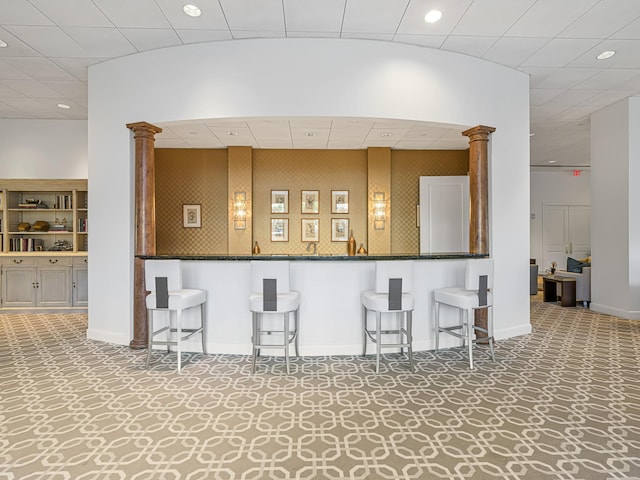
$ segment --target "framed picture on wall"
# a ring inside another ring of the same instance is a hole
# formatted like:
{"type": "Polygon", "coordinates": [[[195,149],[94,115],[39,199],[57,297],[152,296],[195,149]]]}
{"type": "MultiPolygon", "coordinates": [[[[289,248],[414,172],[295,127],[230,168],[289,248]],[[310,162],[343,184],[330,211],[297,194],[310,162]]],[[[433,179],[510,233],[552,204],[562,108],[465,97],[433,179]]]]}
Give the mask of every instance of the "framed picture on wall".
{"type": "Polygon", "coordinates": [[[317,242],[319,239],[319,219],[301,219],[301,237],[303,242],[317,242]]]}
{"type": "Polygon", "coordinates": [[[197,228],[201,227],[201,205],[188,205],[184,204],[183,207],[183,227],[188,228],[197,228]]]}
{"type": "Polygon", "coordinates": [[[301,193],[301,213],[306,214],[319,214],[319,191],[315,190],[303,190],[301,193]]]}
{"type": "Polygon", "coordinates": [[[282,218],[271,218],[271,242],[288,242],[289,238],[288,225],[288,219],[282,218]]]}
{"type": "Polygon", "coordinates": [[[332,213],[343,214],[349,213],[349,191],[336,191],[334,189],[331,193],[332,213]]]}
{"type": "Polygon", "coordinates": [[[289,194],[288,190],[271,190],[271,213],[285,214],[289,212],[288,206],[289,204],[289,194]]]}
{"type": "Polygon", "coordinates": [[[332,221],[332,242],[347,242],[349,235],[349,219],[338,219],[334,218],[332,221]]]}

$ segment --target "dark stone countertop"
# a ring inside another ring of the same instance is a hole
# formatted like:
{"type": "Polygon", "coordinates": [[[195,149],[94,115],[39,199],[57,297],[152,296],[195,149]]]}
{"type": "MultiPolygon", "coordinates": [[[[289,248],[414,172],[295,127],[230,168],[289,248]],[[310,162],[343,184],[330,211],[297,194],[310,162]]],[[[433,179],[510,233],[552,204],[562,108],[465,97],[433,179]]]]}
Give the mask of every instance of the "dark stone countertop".
{"type": "Polygon", "coordinates": [[[139,255],[135,257],[143,259],[172,259],[206,261],[241,261],[262,260],[266,261],[275,260],[304,261],[368,261],[391,260],[431,260],[454,259],[485,258],[489,256],[488,254],[474,254],[462,252],[458,253],[405,254],[367,255],[358,255],[354,256],[342,255],[281,255],[277,254],[269,255],[231,255],[209,254],[187,254],[139,255]]]}

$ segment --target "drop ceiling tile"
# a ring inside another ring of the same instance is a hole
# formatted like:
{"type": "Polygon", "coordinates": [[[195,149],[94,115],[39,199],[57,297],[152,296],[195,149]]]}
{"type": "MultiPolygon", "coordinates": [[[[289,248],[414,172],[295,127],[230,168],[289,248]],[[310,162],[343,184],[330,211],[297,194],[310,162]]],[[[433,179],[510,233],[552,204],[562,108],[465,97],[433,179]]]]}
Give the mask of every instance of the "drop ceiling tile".
{"type": "Polygon", "coordinates": [[[456,52],[477,57],[482,57],[495,43],[499,37],[487,37],[465,36],[452,35],[446,39],[440,48],[444,50],[456,52]]]}
{"type": "Polygon", "coordinates": [[[537,105],[535,106],[543,105],[547,103],[562,93],[568,91],[565,89],[539,89],[532,88],[530,91],[530,105],[537,105]]]}
{"type": "Polygon", "coordinates": [[[397,31],[398,34],[407,35],[423,35],[444,36],[449,35],[473,2],[473,0],[448,0],[446,2],[435,2],[431,0],[412,0],[409,4],[397,31]],[[441,10],[443,15],[440,21],[433,23],[425,23],[424,18],[426,13],[435,8],[441,10]]]}
{"type": "Polygon", "coordinates": [[[523,14],[505,34],[506,36],[525,37],[543,37],[552,38],[556,36],[570,25],[577,17],[581,15],[598,2],[600,0],[538,0],[523,14]]]}
{"type": "Polygon", "coordinates": [[[341,38],[361,39],[366,40],[372,40],[389,41],[389,42],[393,40],[393,34],[385,34],[363,33],[358,33],[346,32],[342,31],[341,38]]]}
{"type": "Polygon", "coordinates": [[[195,30],[181,29],[176,31],[182,42],[186,44],[207,42],[214,41],[219,41],[229,40],[233,39],[229,30],[195,30]]]}
{"type": "Polygon", "coordinates": [[[606,38],[627,25],[632,21],[640,17],[640,3],[636,0],[601,0],[592,7],[558,35],[561,38],[606,38]]]}
{"type": "Polygon", "coordinates": [[[321,3],[316,0],[284,0],[283,3],[287,34],[292,31],[305,32],[326,32],[339,33],[341,29],[344,11],[345,11],[345,0],[323,0],[321,3]]]}
{"type": "Polygon", "coordinates": [[[282,38],[285,32],[271,31],[267,31],[237,30],[233,30],[231,33],[234,39],[241,39],[264,38],[282,38]]]}
{"type": "Polygon", "coordinates": [[[172,46],[181,45],[182,41],[172,29],[130,29],[124,28],[119,30],[136,49],[138,51],[144,51],[172,46]]]}
{"type": "Polygon", "coordinates": [[[16,98],[25,97],[25,95],[15,90],[7,85],[6,86],[4,81],[0,81],[0,98],[16,98]]]}
{"type": "Polygon", "coordinates": [[[359,34],[367,33],[390,34],[395,34],[409,2],[409,0],[347,0],[342,27],[342,33],[359,34]]]}
{"type": "Polygon", "coordinates": [[[566,69],[560,69],[555,72],[547,76],[547,78],[537,83],[537,88],[560,88],[565,89],[572,88],[600,72],[600,69],[564,68],[566,69]]]}
{"type": "Polygon", "coordinates": [[[40,56],[40,53],[39,53],[10,32],[4,28],[0,28],[0,40],[4,41],[9,46],[5,48],[0,48],[0,58],[5,57],[17,57],[36,56],[40,56]]]}
{"type": "Polygon", "coordinates": [[[612,89],[635,77],[639,73],[637,69],[605,69],[582,82],[576,85],[575,88],[582,89],[612,89]]]}
{"type": "Polygon", "coordinates": [[[545,45],[549,41],[547,38],[521,37],[502,37],[496,42],[491,47],[483,56],[484,59],[505,65],[515,68],[522,64],[528,58],[545,45]]]}
{"type": "Polygon", "coordinates": [[[554,104],[560,105],[573,106],[579,105],[593,97],[601,93],[601,90],[595,89],[575,89],[571,90],[565,91],[558,95],[553,99],[554,104]]]}
{"type": "Polygon", "coordinates": [[[40,0],[29,0],[33,5],[50,19],[60,26],[106,27],[112,27],[113,25],[92,0],[66,0],[62,1],[40,0]]]}
{"type": "Polygon", "coordinates": [[[607,90],[595,96],[590,98],[584,102],[584,105],[589,105],[599,107],[603,107],[607,106],[634,95],[638,93],[636,92],[621,90],[607,90]]]}
{"type": "Polygon", "coordinates": [[[567,66],[574,67],[607,68],[637,68],[640,64],[640,40],[613,40],[609,39],[599,43],[574,60],[567,66]],[[616,55],[605,60],[597,60],[596,56],[602,52],[609,50],[616,51],[616,55]]]}
{"type": "Polygon", "coordinates": [[[523,66],[562,67],[563,67],[582,55],[587,51],[595,46],[599,41],[590,39],[553,39],[523,63],[523,66]]]}
{"type": "Polygon", "coordinates": [[[7,80],[3,81],[3,84],[27,97],[30,97],[35,99],[46,98],[61,98],[60,94],[45,85],[41,82],[34,80],[7,80]]]}
{"type": "Polygon", "coordinates": [[[108,17],[112,24],[119,28],[129,27],[134,28],[166,28],[170,26],[163,12],[154,0],[92,0],[101,11],[108,17]]]}
{"type": "Polygon", "coordinates": [[[44,14],[40,11],[30,2],[26,0],[5,0],[0,3],[0,22],[4,25],[26,25],[39,26],[54,25],[52,21],[44,14]]]}
{"type": "Polygon", "coordinates": [[[27,45],[37,51],[42,55],[49,57],[86,57],[91,56],[86,50],[69,36],[65,31],[60,28],[52,26],[4,26],[8,31],[13,34],[20,37],[27,45]]]}
{"type": "Polygon", "coordinates": [[[518,19],[526,12],[529,7],[535,3],[535,0],[484,0],[481,2],[473,2],[455,27],[451,33],[455,35],[482,36],[486,35],[493,36],[500,36],[507,32],[518,19]]]}
{"type": "Polygon", "coordinates": [[[208,138],[199,138],[185,140],[189,148],[224,148],[223,144],[219,142],[217,138],[212,136],[208,138]]]}
{"type": "Polygon", "coordinates": [[[291,31],[287,30],[287,38],[340,38],[340,32],[320,32],[298,31],[291,31]]]}
{"type": "Polygon", "coordinates": [[[536,88],[539,84],[545,80],[550,76],[561,69],[557,67],[524,67],[520,66],[518,70],[528,74],[529,78],[530,88],[536,88]]]}
{"type": "Polygon", "coordinates": [[[199,0],[195,2],[203,14],[199,17],[190,17],[184,13],[182,7],[186,2],[177,2],[174,0],[156,0],[156,1],[173,28],[177,30],[228,30],[228,26],[225,19],[220,3],[216,0],[199,0]]]}
{"type": "Polygon", "coordinates": [[[72,27],[65,27],[65,32],[79,44],[91,57],[102,57],[106,58],[115,57],[136,53],[136,49],[118,29],[112,28],[94,28],[72,27]]]}
{"type": "Polygon", "coordinates": [[[75,99],[87,99],[87,87],[86,83],[75,80],[69,81],[43,81],[43,84],[63,96],[75,99]]]}
{"type": "Polygon", "coordinates": [[[0,59],[0,80],[17,79],[29,79],[30,77],[25,73],[18,68],[15,67],[3,59],[0,59]]]}
{"type": "Polygon", "coordinates": [[[611,39],[633,39],[637,40],[640,39],[640,19],[636,19],[619,30],[611,35],[611,39]]]}
{"type": "Polygon", "coordinates": [[[289,121],[292,130],[297,129],[306,129],[310,128],[319,129],[329,129],[332,124],[332,118],[313,117],[315,118],[294,118],[289,121]]]}
{"type": "Polygon", "coordinates": [[[79,80],[84,81],[88,81],[88,67],[96,63],[99,63],[99,59],[89,58],[54,58],[56,57],[50,59],[63,69],[79,80]]]}
{"type": "Polygon", "coordinates": [[[278,32],[279,35],[284,35],[285,31],[282,0],[220,0],[223,12],[234,37],[239,38],[235,31],[253,31],[278,32]]]}
{"type": "Polygon", "coordinates": [[[567,121],[577,121],[583,119],[588,118],[591,113],[596,109],[590,106],[572,106],[572,107],[555,116],[553,118],[564,122],[567,121]]]}
{"type": "Polygon", "coordinates": [[[8,57],[4,59],[4,63],[23,73],[31,78],[36,78],[40,80],[73,80],[73,76],[48,59],[40,57],[8,57]]]}

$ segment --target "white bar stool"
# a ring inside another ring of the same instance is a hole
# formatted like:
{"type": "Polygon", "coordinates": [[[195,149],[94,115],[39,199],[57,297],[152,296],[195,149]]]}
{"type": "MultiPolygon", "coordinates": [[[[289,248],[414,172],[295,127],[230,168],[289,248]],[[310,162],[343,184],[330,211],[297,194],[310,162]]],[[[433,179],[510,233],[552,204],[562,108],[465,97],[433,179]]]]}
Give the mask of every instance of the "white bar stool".
{"type": "Polygon", "coordinates": [[[145,289],[150,292],[146,298],[148,326],[148,348],[146,364],[148,370],[152,351],[154,345],[166,345],[168,353],[171,346],[175,346],[177,351],[177,371],[181,372],[181,343],[199,333],[202,338],[202,352],[207,355],[206,344],[207,332],[204,314],[204,304],[206,300],[206,291],[198,289],[183,289],[182,284],[181,260],[145,260],[145,289]],[[200,306],[200,326],[196,328],[182,328],[182,311],[196,306],[200,306]],[[168,323],[154,331],[154,315],[155,311],[166,311],[168,315],[168,323]],[[166,332],[165,340],[156,340],[155,337],[166,332]],[[175,326],[171,325],[175,317],[175,326]],[[176,339],[171,339],[174,332],[176,339]]]}
{"type": "Polygon", "coordinates": [[[290,372],[289,359],[289,344],[294,343],[296,357],[299,357],[298,338],[300,294],[296,291],[290,290],[290,270],[288,261],[255,261],[251,262],[251,293],[249,297],[249,307],[252,314],[252,373],[255,373],[256,360],[262,348],[284,349],[286,369],[288,375],[290,372]],[[263,329],[264,315],[282,314],[282,327],[275,329],[270,327],[263,329]],[[274,335],[282,340],[278,343],[274,343],[274,335]],[[291,326],[290,317],[293,313],[293,326],[291,326]]]}
{"type": "Polygon", "coordinates": [[[471,259],[466,262],[464,287],[452,287],[439,289],[434,291],[435,309],[436,352],[439,348],[439,339],[440,333],[445,333],[461,339],[463,348],[467,342],[470,369],[474,369],[472,345],[478,341],[473,337],[476,331],[483,332],[487,335],[491,358],[495,361],[493,341],[493,320],[492,316],[493,297],[492,293],[493,281],[493,259],[471,259]],[[460,309],[460,322],[456,325],[445,327],[440,326],[440,307],[442,303],[460,309]],[[488,309],[488,321],[486,329],[475,325],[475,311],[481,309],[488,309]]]}
{"type": "Polygon", "coordinates": [[[406,261],[376,261],[376,275],[375,290],[362,292],[361,297],[363,308],[363,357],[366,356],[367,338],[376,344],[376,373],[379,373],[381,349],[389,347],[400,348],[401,354],[407,348],[411,371],[414,371],[412,351],[412,314],[416,300],[411,293],[413,277],[413,261],[406,261]],[[400,314],[398,318],[398,327],[393,329],[382,329],[382,313],[400,314]],[[368,328],[368,311],[374,311],[376,315],[375,330],[368,328]],[[383,342],[383,336],[387,337],[392,334],[398,338],[396,342],[391,341],[383,342]]]}

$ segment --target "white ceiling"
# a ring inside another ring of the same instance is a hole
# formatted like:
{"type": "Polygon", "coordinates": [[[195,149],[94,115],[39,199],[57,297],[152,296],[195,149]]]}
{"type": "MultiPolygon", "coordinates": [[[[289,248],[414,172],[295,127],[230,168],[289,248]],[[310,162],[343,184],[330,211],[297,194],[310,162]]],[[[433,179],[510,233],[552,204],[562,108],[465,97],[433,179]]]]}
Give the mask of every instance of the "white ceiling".
{"type": "MultiPolygon", "coordinates": [[[[531,165],[589,165],[589,113],[627,97],[640,94],[640,0],[188,0],[203,9],[202,17],[190,18],[181,11],[186,0],[7,0],[0,2],[0,41],[6,42],[7,48],[0,48],[0,118],[87,119],[87,66],[107,59],[180,44],[248,38],[287,37],[360,38],[403,43],[458,52],[512,67],[531,75],[531,165]],[[437,24],[424,23],[424,14],[434,7],[443,11],[443,17],[437,24]],[[600,62],[594,57],[603,50],[616,50],[616,56],[600,62]],[[69,104],[70,110],[59,110],[57,103],[69,104]]],[[[261,119],[169,125],[159,137],[157,146],[222,147],[228,145],[250,145],[262,148],[361,148],[374,145],[398,148],[466,148],[466,140],[457,128],[373,119],[261,119]]]]}

